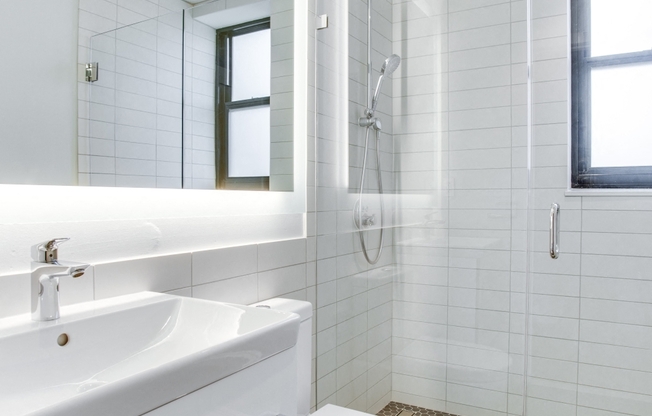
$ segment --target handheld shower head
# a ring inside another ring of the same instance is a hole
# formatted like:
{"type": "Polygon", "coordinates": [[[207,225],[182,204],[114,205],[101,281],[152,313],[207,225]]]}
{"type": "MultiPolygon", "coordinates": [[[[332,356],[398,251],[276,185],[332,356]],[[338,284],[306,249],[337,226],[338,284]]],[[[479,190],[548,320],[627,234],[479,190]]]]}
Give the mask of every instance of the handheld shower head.
{"type": "Polygon", "coordinates": [[[381,68],[381,75],[390,75],[399,67],[401,60],[400,56],[396,55],[397,54],[393,54],[387,58],[384,62],[381,68]]]}
{"type": "Polygon", "coordinates": [[[389,76],[400,66],[401,58],[397,55],[392,53],[384,62],[381,68],[380,73],[381,73],[373,96],[371,110],[371,115],[375,112],[378,102],[378,100],[383,81],[385,76],[389,76]]]}

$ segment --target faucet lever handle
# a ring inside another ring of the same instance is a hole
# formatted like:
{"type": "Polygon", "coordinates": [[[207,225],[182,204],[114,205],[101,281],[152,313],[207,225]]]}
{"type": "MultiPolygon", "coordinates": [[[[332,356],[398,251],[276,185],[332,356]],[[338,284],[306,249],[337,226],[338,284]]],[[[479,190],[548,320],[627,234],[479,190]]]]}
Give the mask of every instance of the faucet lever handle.
{"type": "Polygon", "coordinates": [[[60,244],[67,242],[71,238],[56,238],[51,240],[44,242],[33,247],[33,256],[34,260],[39,262],[46,263],[55,263],[58,259],[58,249],[60,244]]]}

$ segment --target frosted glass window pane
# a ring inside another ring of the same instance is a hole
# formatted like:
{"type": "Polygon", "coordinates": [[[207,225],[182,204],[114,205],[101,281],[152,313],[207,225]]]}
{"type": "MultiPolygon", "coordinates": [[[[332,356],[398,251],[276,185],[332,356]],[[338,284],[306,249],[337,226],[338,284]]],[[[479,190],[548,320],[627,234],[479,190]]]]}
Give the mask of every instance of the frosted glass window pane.
{"type": "Polygon", "coordinates": [[[228,173],[228,177],[266,177],[270,175],[270,106],[260,106],[233,110],[229,111],[228,173]]]}
{"type": "Polygon", "coordinates": [[[648,166],[652,166],[652,130],[649,125],[652,112],[652,63],[635,65],[594,69],[591,74],[591,167],[600,167],[648,166]]]}
{"type": "Polygon", "coordinates": [[[268,29],[233,37],[232,42],[233,49],[232,54],[232,101],[236,101],[270,96],[271,52],[271,31],[268,29]]]}
{"type": "Polygon", "coordinates": [[[652,0],[591,0],[591,56],[599,56],[642,51],[652,49],[652,26],[649,21],[652,16],[652,0]]]}

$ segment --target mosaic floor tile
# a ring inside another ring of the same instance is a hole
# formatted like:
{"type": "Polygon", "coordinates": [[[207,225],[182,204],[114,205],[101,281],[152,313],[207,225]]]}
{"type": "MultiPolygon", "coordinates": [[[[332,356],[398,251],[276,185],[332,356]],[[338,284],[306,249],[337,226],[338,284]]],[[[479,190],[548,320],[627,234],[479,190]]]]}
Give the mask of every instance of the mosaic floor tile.
{"type": "Polygon", "coordinates": [[[395,402],[391,402],[376,415],[381,416],[397,416],[400,412],[404,412],[399,416],[457,416],[448,413],[432,410],[400,403],[395,402]]]}

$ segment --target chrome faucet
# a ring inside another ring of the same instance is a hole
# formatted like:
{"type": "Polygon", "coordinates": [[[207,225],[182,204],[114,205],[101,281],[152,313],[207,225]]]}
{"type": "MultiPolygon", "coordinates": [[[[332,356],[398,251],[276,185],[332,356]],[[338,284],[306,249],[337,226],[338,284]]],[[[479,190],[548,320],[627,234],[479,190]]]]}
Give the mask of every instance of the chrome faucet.
{"type": "Polygon", "coordinates": [[[46,321],[55,320],[60,317],[59,288],[59,278],[70,276],[76,278],[83,276],[86,270],[91,265],[80,263],[58,261],[58,251],[59,245],[69,240],[69,238],[58,238],[37,245],[32,247],[32,256],[33,258],[31,276],[31,301],[32,319],[35,321],[46,321]]]}

